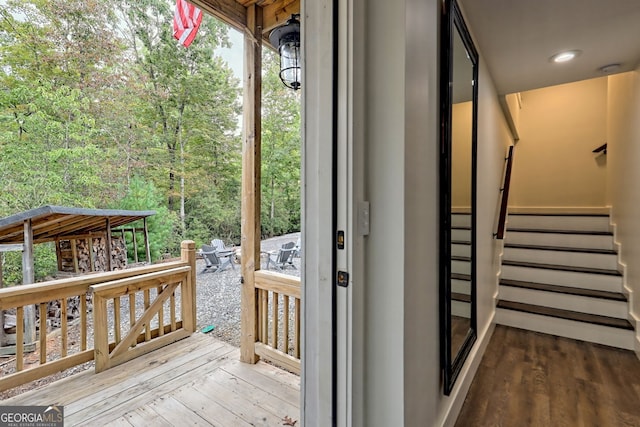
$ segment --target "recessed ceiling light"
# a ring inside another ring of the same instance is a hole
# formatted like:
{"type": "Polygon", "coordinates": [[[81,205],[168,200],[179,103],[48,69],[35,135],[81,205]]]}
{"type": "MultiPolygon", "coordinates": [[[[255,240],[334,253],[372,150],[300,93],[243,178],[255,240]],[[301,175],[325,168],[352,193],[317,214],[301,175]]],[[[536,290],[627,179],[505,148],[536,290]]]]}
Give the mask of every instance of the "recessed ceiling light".
{"type": "Polygon", "coordinates": [[[568,51],[565,51],[558,53],[554,55],[550,58],[550,62],[561,63],[567,62],[572,60],[578,56],[582,53],[580,50],[572,50],[568,51]]]}
{"type": "Polygon", "coordinates": [[[618,72],[621,68],[621,64],[617,63],[613,63],[615,64],[611,64],[601,67],[600,70],[603,74],[612,74],[618,72]]]}

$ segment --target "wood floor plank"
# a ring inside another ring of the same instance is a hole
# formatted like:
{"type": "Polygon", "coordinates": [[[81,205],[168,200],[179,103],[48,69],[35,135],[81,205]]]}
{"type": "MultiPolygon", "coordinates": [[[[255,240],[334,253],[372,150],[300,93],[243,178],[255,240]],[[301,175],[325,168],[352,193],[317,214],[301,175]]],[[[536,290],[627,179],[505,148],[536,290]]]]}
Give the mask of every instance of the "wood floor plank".
{"type": "Polygon", "coordinates": [[[286,415],[294,419],[299,419],[300,410],[297,402],[293,404],[269,392],[257,387],[251,383],[231,374],[222,368],[211,373],[207,377],[207,381],[212,381],[228,390],[241,396],[251,396],[251,402],[282,420],[286,415]]]}
{"type": "MultiPolygon", "coordinates": [[[[143,405],[153,400],[155,396],[166,394],[193,378],[190,374],[203,375],[226,362],[230,350],[226,347],[221,347],[216,350],[221,353],[213,352],[205,358],[194,360],[190,364],[185,364],[161,376],[150,378],[140,382],[136,382],[136,377],[132,375],[131,380],[136,385],[131,385],[129,380],[125,381],[127,387],[116,393],[109,394],[108,398],[104,399],[105,395],[101,393],[91,395],[70,404],[72,411],[72,419],[80,419],[97,420],[102,416],[109,414],[116,414],[124,412],[139,405],[143,405]],[[92,402],[89,406],[86,402],[92,402]]],[[[236,353],[239,349],[233,348],[230,353],[236,353]]]]}
{"type": "Polygon", "coordinates": [[[630,351],[497,325],[469,391],[456,423],[457,427],[468,427],[511,426],[596,427],[640,426],[640,360],[630,351]]]}
{"type": "Polygon", "coordinates": [[[271,376],[264,375],[253,367],[242,363],[238,359],[225,365],[222,369],[234,376],[240,378],[258,388],[279,398],[284,400],[299,409],[300,403],[300,394],[299,387],[295,388],[294,386],[288,385],[281,382],[271,376]]]}
{"type": "Polygon", "coordinates": [[[211,338],[196,335],[99,374],[90,371],[50,384],[39,390],[12,398],[12,404],[20,404],[62,401],[65,407],[65,425],[161,426],[182,425],[227,426],[281,426],[286,416],[298,421],[300,410],[300,377],[263,362],[253,365],[240,364],[239,349],[211,338]]]}
{"type": "MultiPolygon", "coordinates": [[[[17,402],[22,405],[40,405],[53,403],[66,406],[81,397],[104,391],[112,384],[118,384],[130,377],[131,372],[125,369],[113,369],[97,374],[91,369],[56,382],[56,387],[46,387],[25,393],[6,400],[4,404],[11,404],[17,402]],[[58,387],[68,390],[63,394],[59,393],[58,387]]],[[[185,354],[189,357],[199,357],[211,350],[206,344],[210,341],[204,341],[202,335],[194,334],[193,336],[181,341],[172,344],[158,351],[152,352],[130,362],[127,366],[134,370],[140,375],[158,375],[161,370],[170,370],[179,364],[180,356],[185,354]]],[[[214,346],[216,347],[228,345],[218,341],[214,346]]]]}
{"type": "Polygon", "coordinates": [[[256,426],[276,426],[282,424],[282,419],[286,413],[279,417],[271,413],[266,411],[260,406],[253,402],[253,398],[248,395],[243,393],[239,394],[213,381],[203,381],[198,387],[199,392],[211,399],[216,401],[221,405],[234,414],[250,424],[256,426]]]}
{"type": "Polygon", "coordinates": [[[286,371],[268,363],[264,362],[260,362],[252,366],[252,369],[264,375],[274,379],[280,383],[286,384],[292,387],[297,390],[300,390],[300,376],[286,371]]]}
{"type": "Polygon", "coordinates": [[[156,412],[171,424],[175,426],[209,426],[213,425],[188,407],[184,405],[179,401],[170,396],[165,396],[154,400],[149,406],[156,412]]]}
{"type": "MultiPolygon", "coordinates": [[[[145,427],[149,426],[160,427],[174,427],[151,408],[147,406],[143,406],[125,414],[124,417],[133,427],[145,427]]],[[[92,425],[89,423],[83,423],[79,425],[92,425]]]]}
{"type": "Polygon", "coordinates": [[[124,416],[116,419],[110,422],[108,422],[103,425],[105,427],[132,427],[132,424],[128,422],[126,418],[124,416]]]}
{"type": "Polygon", "coordinates": [[[202,393],[199,385],[202,381],[198,381],[191,384],[183,386],[171,393],[171,396],[187,407],[196,412],[203,418],[213,425],[221,427],[231,426],[244,427],[248,427],[251,425],[215,400],[202,393]]]}

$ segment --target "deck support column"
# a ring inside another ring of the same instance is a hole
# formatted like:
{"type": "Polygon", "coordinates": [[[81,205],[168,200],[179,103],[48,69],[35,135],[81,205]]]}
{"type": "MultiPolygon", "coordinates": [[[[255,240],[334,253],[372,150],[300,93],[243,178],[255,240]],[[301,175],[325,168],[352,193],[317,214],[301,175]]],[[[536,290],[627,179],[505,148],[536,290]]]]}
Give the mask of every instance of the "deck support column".
{"type": "Polygon", "coordinates": [[[151,255],[150,250],[149,235],[148,230],[147,217],[143,218],[143,225],[144,241],[146,253],[146,262],[151,265],[151,255]]]}
{"type": "MultiPolygon", "coordinates": [[[[34,262],[34,247],[33,230],[31,220],[29,219],[24,221],[24,227],[23,231],[24,235],[24,243],[22,255],[23,285],[31,284],[35,282],[34,262]]],[[[24,306],[24,344],[30,344],[36,342],[36,327],[35,323],[36,315],[34,305],[24,306]]],[[[40,331],[40,334],[46,334],[48,332],[46,331],[40,331]]]]}
{"type": "Polygon", "coordinates": [[[242,286],[241,299],[242,306],[241,323],[241,362],[256,364],[258,357],[255,352],[255,343],[258,337],[257,328],[258,297],[255,286],[254,272],[260,269],[260,244],[261,232],[260,217],[261,159],[261,101],[262,9],[255,5],[247,6],[247,27],[244,34],[244,77],[243,110],[242,189],[241,239],[242,286]]]}
{"type": "Polygon", "coordinates": [[[105,248],[106,252],[106,271],[112,271],[112,236],[110,219],[107,216],[105,225],[106,227],[106,244],[105,248]]]}

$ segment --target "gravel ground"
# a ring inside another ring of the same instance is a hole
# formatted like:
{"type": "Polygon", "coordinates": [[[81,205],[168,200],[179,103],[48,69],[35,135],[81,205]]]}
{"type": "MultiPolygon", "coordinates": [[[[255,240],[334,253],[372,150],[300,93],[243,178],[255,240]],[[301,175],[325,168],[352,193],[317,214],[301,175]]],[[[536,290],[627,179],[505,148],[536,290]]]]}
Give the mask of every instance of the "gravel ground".
{"type": "MultiPolygon", "coordinates": [[[[240,296],[240,266],[236,265],[235,270],[229,269],[216,273],[202,272],[204,261],[198,260],[196,266],[198,270],[197,277],[197,324],[199,330],[209,325],[216,326],[211,334],[216,337],[235,346],[240,346],[240,319],[241,315],[240,296]]],[[[296,242],[301,233],[293,233],[263,241],[261,245],[261,251],[275,251],[283,244],[289,242],[296,242]]],[[[294,258],[294,264],[297,269],[286,269],[285,274],[300,276],[300,258],[294,258]]],[[[264,255],[261,259],[262,269],[266,264],[266,259],[264,255]]]]}
{"type": "MultiPolygon", "coordinates": [[[[240,295],[240,265],[236,264],[234,269],[229,268],[218,273],[203,272],[205,262],[199,258],[196,263],[197,275],[196,303],[197,309],[197,329],[201,330],[208,326],[215,326],[210,334],[221,340],[236,346],[240,345],[240,320],[241,316],[240,295]]],[[[91,361],[54,375],[0,393],[0,399],[5,399],[22,393],[76,373],[93,367],[93,361],[91,361]]],[[[299,232],[264,240],[261,244],[261,251],[268,252],[276,251],[283,244],[291,241],[295,243],[300,236],[299,232]]],[[[79,351],[80,332],[79,321],[70,322],[68,334],[69,354],[79,351]]],[[[59,338],[55,332],[48,336],[48,360],[54,360],[60,357],[59,338]]],[[[0,358],[0,375],[7,375],[15,371],[15,358],[0,358]]],[[[128,319],[128,304],[127,299],[123,299],[121,305],[123,332],[128,319]]],[[[294,264],[297,269],[287,269],[284,273],[296,276],[300,276],[300,258],[294,258],[294,264]]],[[[25,356],[25,368],[38,362],[38,353],[36,352],[25,356]]],[[[93,343],[92,315],[88,319],[88,346],[92,349],[93,343]]],[[[136,306],[137,318],[143,311],[143,300],[141,295],[136,297],[136,306]]],[[[266,263],[266,255],[262,255],[261,260],[262,269],[266,263]]],[[[113,316],[109,316],[111,331],[113,316]]],[[[293,329],[293,320],[290,320],[290,329],[293,329]]],[[[293,300],[290,312],[293,316],[293,300]]],[[[284,313],[280,305],[280,316],[284,313]]],[[[152,301],[155,296],[152,291],[152,301]]],[[[271,304],[268,311],[271,312],[271,304]]]]}

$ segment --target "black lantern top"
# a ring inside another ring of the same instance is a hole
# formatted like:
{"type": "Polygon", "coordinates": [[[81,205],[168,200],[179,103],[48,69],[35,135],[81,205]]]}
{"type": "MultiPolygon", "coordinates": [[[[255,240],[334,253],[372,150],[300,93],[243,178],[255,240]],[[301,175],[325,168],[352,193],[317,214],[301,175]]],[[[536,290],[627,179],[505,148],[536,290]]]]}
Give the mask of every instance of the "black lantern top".
{"type": "Polygon", "coordinates": [[[300,46],[300,23],[298,19],[299,15],[294,14],[285,24],[274,29],[269,36],[270,41],[273,46],[277,48],[280,56],[280,78],[285,85],[293,90],[297,90],[301,88],[300,46]]]}

